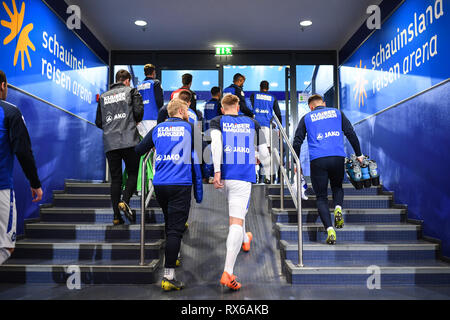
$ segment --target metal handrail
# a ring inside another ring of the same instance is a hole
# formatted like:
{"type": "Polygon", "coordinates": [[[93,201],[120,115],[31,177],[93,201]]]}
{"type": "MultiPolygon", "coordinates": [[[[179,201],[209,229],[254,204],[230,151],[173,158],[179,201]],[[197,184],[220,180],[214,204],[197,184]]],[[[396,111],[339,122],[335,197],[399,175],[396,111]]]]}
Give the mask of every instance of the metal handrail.
{"type": "MultiPolygon", "coordinates": [[[[298,221],[298,266],[303,268],[303,248],[302,215],[302,197],[301,189],[302,191],[301,178],[301,162],[296,154],[282,125],[276,116],[272,119],[278,127],[280,134],[280,155],[276,152],[275,148],[272,148],[270,157],[271,161],[271,169],[272,167],[272,151],[279,163],[281,175],[280,176],[280,208],[284,210],[284,185],[285,181],[294,203],[294,204],[297,209],[298,221]],[[295,163],[297,171],[297,194],[294,196],[293,188],[283,163],[284,153],[284,139],[287,146],[290,151],[290,155],[295,163]]],[[[272,141],[272,128],[270,128],[270,138],[272,141]]]]}
{"type": "Polygon", "coordinates": [[[145,266],[145,209],[148,205],[150,201],[153,191],[154,187],[151,180],[149,180],[149,192],[147,196],[145,191],[146,173],[147,164],[150,158],[151,152],[148,152],[145,157],[142,163],[141,172],[141,215],[140,238],[140,266],[145,266]]]}

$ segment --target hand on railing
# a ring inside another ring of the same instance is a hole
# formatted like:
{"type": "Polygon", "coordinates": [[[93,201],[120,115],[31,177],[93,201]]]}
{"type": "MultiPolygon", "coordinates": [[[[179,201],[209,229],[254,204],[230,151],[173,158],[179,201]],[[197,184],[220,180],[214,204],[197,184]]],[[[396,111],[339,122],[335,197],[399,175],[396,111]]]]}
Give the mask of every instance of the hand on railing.
{"type": "MultiPolygon", "coordinates": [[[[294,173],[297,173],[297,168],[295,165],[294,169],[294,173]]],[[[300,170],[301,175],[303,175],[303,171],[301,167],[300,170]]]]}

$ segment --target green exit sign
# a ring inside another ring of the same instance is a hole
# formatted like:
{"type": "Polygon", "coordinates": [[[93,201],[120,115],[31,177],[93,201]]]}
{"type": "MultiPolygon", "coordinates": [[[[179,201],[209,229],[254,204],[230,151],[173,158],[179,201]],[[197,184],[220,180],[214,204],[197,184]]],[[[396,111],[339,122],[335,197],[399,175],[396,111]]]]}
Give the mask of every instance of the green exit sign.
{"type": "Polygon", "coordinates": [[[216,56],[232,56],[232,46],[216,46],[215,50],[216,52],[216,56]]]}

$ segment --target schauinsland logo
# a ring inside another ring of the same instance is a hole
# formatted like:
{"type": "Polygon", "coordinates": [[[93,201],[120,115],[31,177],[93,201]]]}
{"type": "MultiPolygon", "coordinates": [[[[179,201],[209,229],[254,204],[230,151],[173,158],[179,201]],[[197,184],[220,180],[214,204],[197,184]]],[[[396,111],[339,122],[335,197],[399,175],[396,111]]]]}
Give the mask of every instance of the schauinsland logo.
{"type": "Polygon", "coordinates": [[[21,66],[23,72],[25,69],[25,55],[27,59],[30,68],[32,65],[28,48],[30,48],[34,51],[36,51],[35,47],[31,41],[29,37],[29,33],[33,30],[33,23],[29,23],[22,29],[25,13],[25,2],[22,2],[20,12],[18,12],[15,0],[12,0],[12,11],[5,2],[2,3],[5,10],[10,19],[10,21],[1,20],[1,25],[6,28],[10,30],[10,34],[3,40],[3,45],[5,46],[9,44],[18,36],[18,39],[14,56],[14,66],[18,65],[17,64],[19,52],[21,56],[21,66]]]}
{"type": "Polygon", "coordinates": [[[353,90],[355,93],[354,100],[359,102],[358,103],[358,107],[364,106],[364,98],[367,99],[367,95],[365,87],[368,82],[365,78],[366,65],[363,69],[362,66],[362,60],[360,60],[360,62],[359,69],[357,65],[355,65],[356,70],[355,77],[355,86],[353,90]]]}

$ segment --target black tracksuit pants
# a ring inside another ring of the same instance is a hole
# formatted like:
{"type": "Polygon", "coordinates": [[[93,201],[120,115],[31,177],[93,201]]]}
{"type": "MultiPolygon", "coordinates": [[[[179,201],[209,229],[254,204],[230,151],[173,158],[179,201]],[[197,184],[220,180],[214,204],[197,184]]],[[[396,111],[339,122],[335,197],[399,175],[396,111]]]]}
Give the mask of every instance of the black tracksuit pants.
{"type": "Polygon", "coordinates": [[[163,212],[165,221],[165,233],[166,237],[165,256],[165,268],[176,268],[176,262],[180,248],[182,236],[185,229],[185,224],[188,220],[191,201],[191,195],[192,185],[187,186],[171,185],[158,185],[154,187],[157,200],[163,212]]]}
{"type": "Polygon", "coordinates": [[[123,172],[122,171],[122,160],[124,161],[128,176],[126,187],[123,193],[122,200],[128,204],[133,194],[136,191],[140,157],[135,152],[133,147],[130,148],[113,150],[106,153],[106,158],[107,158],[111,176],[111,199],[115,218],[120,217],[120,212],[118,208],[118,205],[121,200],[123,172]]]}
{"type": "Polygon", "coordinates": [[[333,157],[323,157],[312,160],[310,164],[310,171],[312,185],[317,198],[317,203],[318,211],[325,228],[331,227],[332,225],[328,200],[328,181],[330,181],[333,199],[333,208],[337,205],[342,207],[344,198],[344,192],[342,186],[344,175],[344,166],[345,158],[343,157],[331,156],[333,157]]]}

